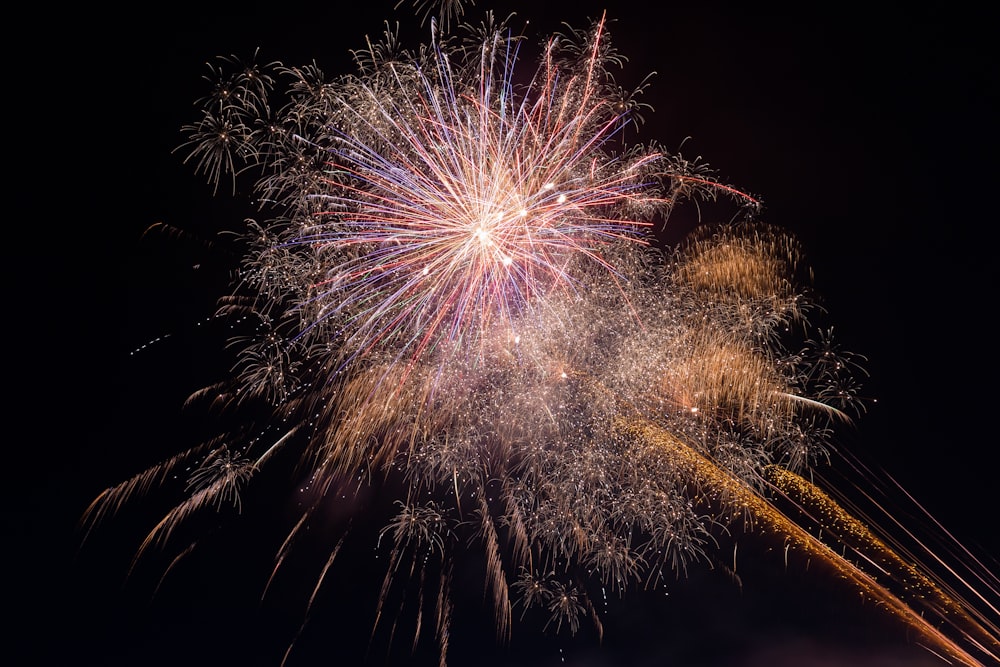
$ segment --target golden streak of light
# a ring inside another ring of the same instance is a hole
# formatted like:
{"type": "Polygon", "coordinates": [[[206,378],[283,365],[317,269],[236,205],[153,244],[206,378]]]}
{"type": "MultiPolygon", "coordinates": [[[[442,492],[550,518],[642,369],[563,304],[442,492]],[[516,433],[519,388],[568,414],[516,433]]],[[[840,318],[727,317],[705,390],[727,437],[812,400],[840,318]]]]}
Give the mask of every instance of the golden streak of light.
{"type": "Polygon", "coordinates": [[[875,535],[869,527],[848,512],[817,486],[800,476],[787,470],[772,466],[768,469],[769,483],[801,512],[816,521],[824,532],[828,532],[860,558],[855,567],[863,567],[866,561],[889,579],[886,586],[895,585],[913,607],[920,606],[954,628],[995,660],[1000,661],[1000,643],[995,625],[990,630],[972,616],[964,605],[943,590],[941,586],[916,566],[906,560],[875,535]]]}
{"type": "MultiPolygon", "coordinates": [[[[638,419],[619,419],[615,425],[619,431],[657,447],[684,467],[702,490],[703,500],[709,503],[718,499],[713,495],[724,493],[731,506],[746,513],[757,530],[784,538],[788,546],[807,556],[825,562],[857,588],[861,594],[881,604],[885,609],[919,634],[942,654],[971,667],[987,667],[984,663],[934,625],[920,613],[855,563],[838,554],[775,507],[771,501],[756,493],[744,483],[730,475],[670,433],[649,422],[638,419]]],[[[872,550],[884,562],[908,577],[910,583],[916,585],[919,593],[932,596],[944,613],[951,614],[954,624],[963,621],[988,644],[997,647],[997,640],[965,614],[959,604],[949,598],[926,577],[904,563],[864,527],[818,489],[798,476],[773,475],[777,487],[816,503],[839,522],[841,529],[858,538],[858,544],[872,550]]],[[[978,642],[979,647],[995,660],[999,659],[997,653],[978,642]]]]}

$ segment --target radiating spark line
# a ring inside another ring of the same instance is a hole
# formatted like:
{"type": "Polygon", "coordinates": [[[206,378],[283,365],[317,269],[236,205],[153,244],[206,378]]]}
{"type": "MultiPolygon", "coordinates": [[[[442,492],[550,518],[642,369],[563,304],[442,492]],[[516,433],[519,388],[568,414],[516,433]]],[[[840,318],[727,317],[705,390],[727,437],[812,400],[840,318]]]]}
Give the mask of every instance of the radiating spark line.
{"type": "MultiPolygon", "coordinates": [[[[976,607],[965,604],[950,590],[946,593],[938,582],[933,581],[913,563],[907,561],[875,535],[867,525],[849,514],[831,498],[812,483],[786,470],[771,467],[769,477],[774,486],[800,509],[811,514],[810,508],[814,508],[823,529],[848,546],[851,551],[863,558],[897,583],[906,595],[906,604],[914,615],[918,606],[924,607],[962,633],[992,659],[1000,661],[1000,644],[996,624],[985,625],[969,611],[976,607]]],[[[918,541],[926,554],[946,566],[926,545],[918,541]]],[[[957,575],[949,566],[948,571],[957,575]]]]}
{"type": "MultiPolygon", "coordinates": [[[[757,528],[785,538],[805,555],[819,559],[831,566],[865,594],[881,603],[893,614],[916,631],[945,655],[972,667],[988,666],[931,623],[907,602],[902,600],[855,564],[840,556],[828,546],[778,510],[771,502],[750,490],[746,485],[732,478],[715,465],[667,432],[642,421],[622,421],[616,426],[624,432],[640,438],[683,460],[696,479],[700,479],[707,490],[724,489],[736,499],[737,505],[747,510],[757,528]]],[[[800,477],[782,470],[774,469],[775,486],[786,492],[794,491],[801,499],[821,503],[825,514],[832,514],[845,524],[844,532],[838,531],[838,535],[854,534],[863,538],[865,547],[893,562],[918,583],[944,609],[936,612],[947,620],[948,615],[954,615],[951,623],[967,622],[969,637],[977,641],[976,646],[994,661],[1000,660],[1000,642],[966,613],[962,607],[873,536],[863,524],[848,515],[816,487],[800,477]],[[980,643],[984,638],[994,648],[990,649],[980,643]]]]}

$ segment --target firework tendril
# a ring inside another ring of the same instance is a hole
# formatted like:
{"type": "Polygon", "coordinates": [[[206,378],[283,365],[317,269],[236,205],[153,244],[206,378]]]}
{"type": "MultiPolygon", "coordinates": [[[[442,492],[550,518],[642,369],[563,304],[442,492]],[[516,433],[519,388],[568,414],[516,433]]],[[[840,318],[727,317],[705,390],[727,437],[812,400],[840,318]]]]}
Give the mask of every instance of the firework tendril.
{"type": "MultiPolygon", "coordinates": [[[[383,623],[397,587],[419,582],[416,632],[435,636],[444,665],[453,610],[450,574],[462,559],[480,559],[501,640],[533,608],[551,631],[575,633],[587,621],[600,630],[594,591],[625,595],[636,587],[660,586],[700,562],[714,562],[714,536],[742,521],[776,531],[808,557],[839,557],[777,512],[771,496],[828,499],[801,476],[829,458],[833,434],[864,409],[858,392],[863,358],[838,348],[829,329],[815,329],[809,317],[820,310],[809,290],[802,249],[791,235],[757,220],[757,200],[717,180],[707,166],[652,144],[631,144],[627,136],[641,125],[642,87],[625,93],[613,76],[625,59],[613,48],[605,20],[532,43],[489,13],[480,24],[429,21],[429,42],[408,50],[393,29],[354,54],[355,73],[328,78],[316,65],[297,67],[226,57],[209,64],[210,93],[200,101],[201,119],[184,127],[186,157],[213,186],[250,177],[259,211],[236,239],[242,258],[233,291],[221,300],[218,316],[243,324],[230,343],[236,359],[231,379],[192,396],[189,402],[270,415],[262,428],[227,431],[103,492],[84,517],[88,527],[186,467],[188,480],[175,504],[144,537],[138,555],[174,544],[179,524],[195,514],[235,506],[262,472],[296,459],[288,491],[302,494],[304,510],[276,555],[273,578],[313,519],[344,499],[344,488],[374,488],[393,509],[378,534],[378,548],[390,554],[374,623],[383,623]],[[740,212],[734,223],[700,227],[671,249],[655,240],[681,203],[725,198],[740,212]]],[[[965,649],[928,631],[939,653],[979,665],[965,649]]],[[[979,622],[976,644],[995,657],[997,631],[979,622]]],[[[345,525],[318,576],[314,598],[349,532],[345,525]]],[[[850,575],[873,598],[883,590],[861,571],[850,575]]],[[[441,3],[457,22],[456,3],[441,3]]]]}

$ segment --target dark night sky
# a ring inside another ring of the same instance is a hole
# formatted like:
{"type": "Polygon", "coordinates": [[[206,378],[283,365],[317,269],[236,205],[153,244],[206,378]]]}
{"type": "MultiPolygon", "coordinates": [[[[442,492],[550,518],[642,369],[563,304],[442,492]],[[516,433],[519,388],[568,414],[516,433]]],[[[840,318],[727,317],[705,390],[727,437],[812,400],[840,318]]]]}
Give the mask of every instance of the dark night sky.
{"type": "MultiPolygon", "coordinates": [[[[300,66],[314,59],[330,73],[345,70],[348,51],[382,30],[382,20],[409,17],[389,3],[303,3],[214,3],[211,9],[176,2],[150,8],[141,16],[75,15],[80,27],[22,53],[11,107],[46,133],[21,132],[28,196],[5,283],[14,287],[14,367],[25,382],[8,424],[9,471],[15,491],[5,513],[16,601],[12,665],[276,665],[299,620],[295,604],[257,607],[270,556],[255,528],[237,532],[224,550],[184,566],[151,601],[149,573],[122,587],[132,545],[109,525],[79,553],[75,522],[93,496],[172,450],[184,432],[179,403],[217,370],[200,355],[193,324],[210,314],[218,283],[209,255],[180,242],[176,257],[154,252],[138,237],[151,223],[163,221],[200,234],[231,212],[175,153],[180,125],[193,119],[205,63],[216,55],[261,53],[260,58],[300,66]],[[163,333],[171,339],[136,358],[129,352],[163,333]]],[[[867,393],[878,399],[845,444],[886,468],[958,537],[984,554],[1000,555],[995,515],[995,299],[996,55],[987,38],[986,17],[953,2],[899,13],[839,5],[764,12],[712,3],[679,3],[650,13],[637,4],[580,2],[494,4],[499,15],[513,8],[543,35],[566,21],[577,27],[608,6],[613,40],[628,58],[624,80],[656,71],[645,100],[653,104],[641,137],[675,148],[705,157],[727,182],[764,198],[763,220],[793,230],[803,242],[831,321],[843,345],[868,357],[867,393]]],[[[452,665],[818,665],[938,665],[901,629],[818,572],[787,571],[777,556],[744,575],[742,591],[719,573],[697,571],[663,595],[627,600],[608,618],[603,649],[588,635],[575,642],[517,629],[510,649],[495,649],[488,609],[458,619],[452,665]]],[[[293,665],[358,664],[379,579],[359,564],[313,622],[293,665]]]]}

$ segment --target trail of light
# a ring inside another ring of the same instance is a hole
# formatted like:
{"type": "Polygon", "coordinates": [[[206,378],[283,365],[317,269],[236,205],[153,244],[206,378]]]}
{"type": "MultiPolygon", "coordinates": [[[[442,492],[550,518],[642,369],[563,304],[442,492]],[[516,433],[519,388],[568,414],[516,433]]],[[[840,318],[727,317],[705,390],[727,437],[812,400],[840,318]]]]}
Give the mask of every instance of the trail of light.
{"type": "MultiPolygon", "coordinates": [[[[863,593],[882,604],[887,610],[920,634],[945,655],[972,667],[988,667],[985,663],[935,626],[908,603],[901,599],[873,576],[842,556],[775,507],[774,503],[758,494],[668,432],[645,420],[619,420],[616,425],[622,432],[645,440],[663,449],[669,456],[678,458],[701,486],[705,502],[717,502],[722,494],[726,494],[734,509],[743,509],[756,528],[781,537],[808,556],[819,559],[828,564],[863,593]]],[[[950,619],[953,626],[965,633],[986,656],[995,661],[999,659],[997,651],[1000,646],[996,638],[969,616],[959,604],[950,598],[924,575],[906,563],[870,533],[865,526],[845,512],[817,488],[797,475],[776,470],[774,477],[775,488],[801,497],[801,501],[815,504],[841,524],[841,533],[859,538],[858,553],[863,547],[908,578],[907,586],[916,583],[921,590],[919,594],[927,594],[933,597],[930,607],[937,614],[950,619]]]]}
{"type": "MultiPolygon", "coordinates": [[[[982,587],[975,586],[963,576],[950,564],[941,557],[909,528],[900,522],[893,513],[863,488],[858,489],[884,516],[918,545],[924,553],[931,557],[957,579],[969,593],[977,598],[1000,618],[1000,609],[995,601],[990,601],[982,591],[987,590],[991,592],[994,598],[1000,599],[1000,578],[995,570],[991,571],[983,562],[949,531],[888,472],[881,470],[876,474],[848,452],[841,452],[841,456],[856,470],[862,473],[865,479],[873,481],[879,479],[889,480],[898,493],[902,494],[919,512],[923,519],[930,522],[946,537],[948,548],[956,548],[961,552],[955,555],[958,560],[967,563],[972,563],[976,566],[972,574],[982,587]]],[[[1000,625],[995,621],[990,621],[981,614],[980,621],[990,626],[995,634],[1000,636],[1000,625]]],[[[895,544],[897,550],[905,551],[905,547],[895,544]]]]}
{"type": "MultiPolygon", "coordinates": [[[[816,520],[821,528],[846,545],[849,549],[875,566],[900,587],[900,595],[904,595],[909,607],[926,607],[930,614],[945,623],[964,636],[992,659],[1000,661],[1000,633],[995,623],[988,621],[975,605],[965,604],[956,592],[939,580],[934,580],[927,567],[921,570],[912,554],[906,554],[911,563],[872,532],[876,524],[862,521],[849,513],[816,485],[789,471],[774,467],[767,469],[772,486],[796,507],[816,520]]],[[[894,523],[916,541],[926,554],[947,568],[950,573],[961,579],[956,571],[941,559],[909,529],[893,518],[894,523]]],[[[985,597],[979,596],[984,603],[989,604],[985,597]]]]}

